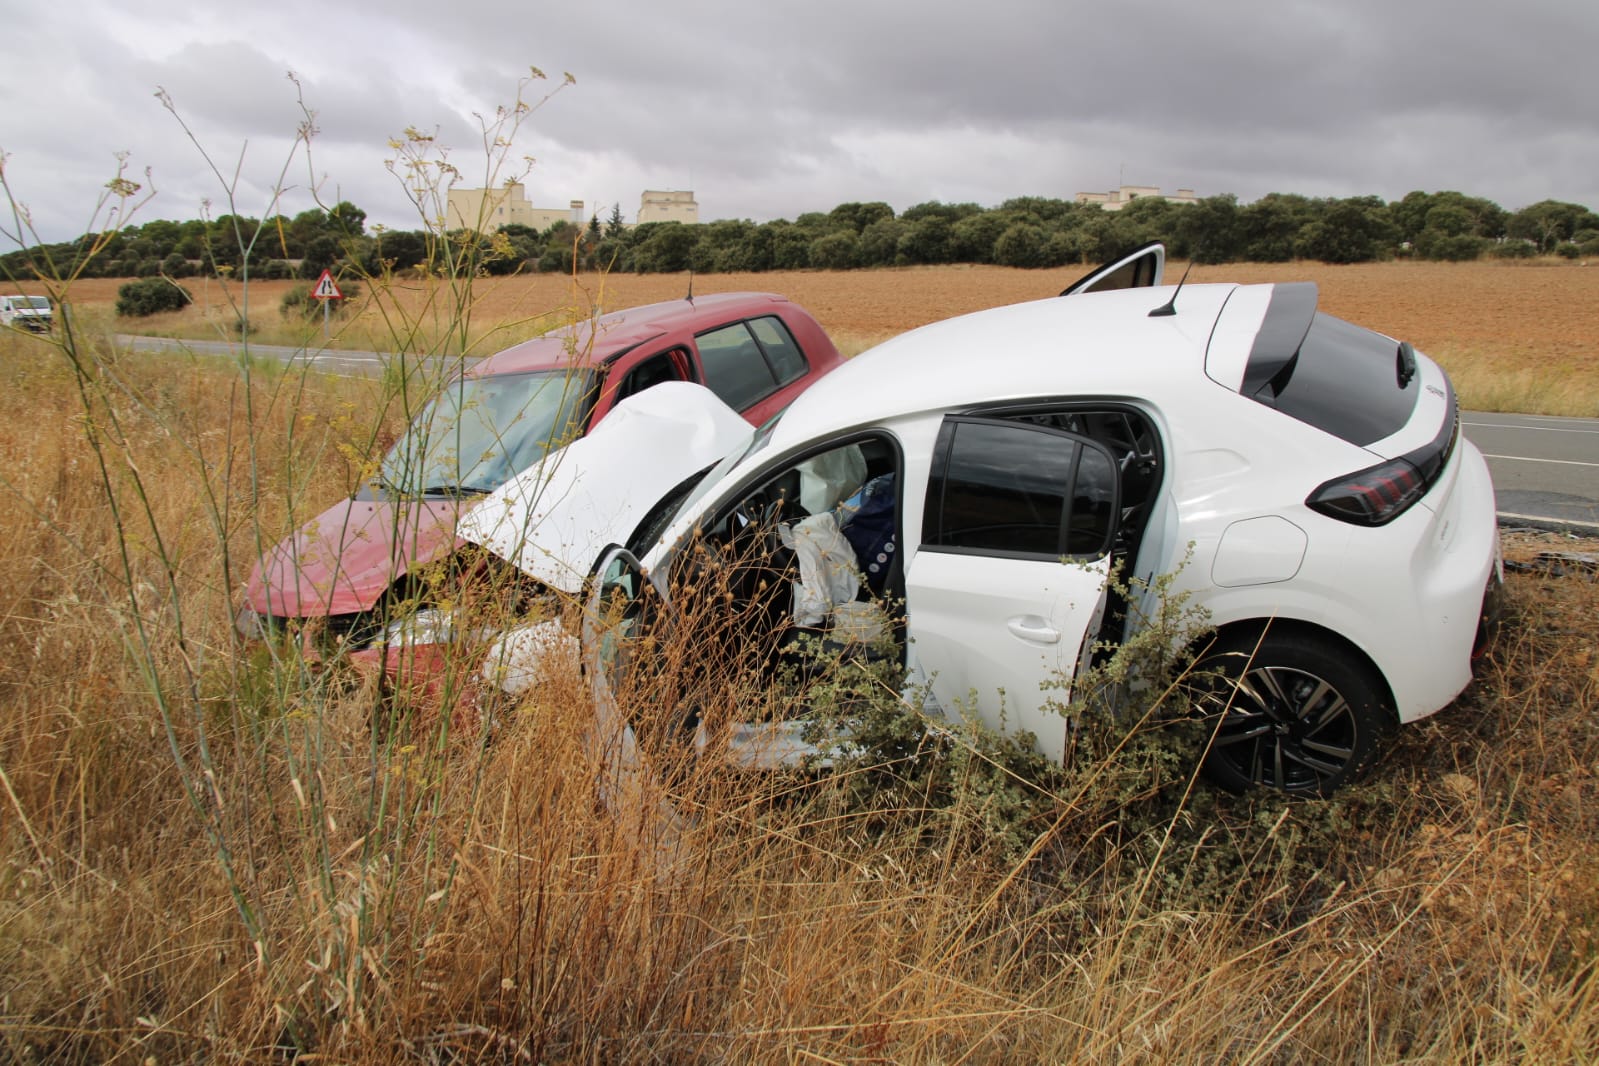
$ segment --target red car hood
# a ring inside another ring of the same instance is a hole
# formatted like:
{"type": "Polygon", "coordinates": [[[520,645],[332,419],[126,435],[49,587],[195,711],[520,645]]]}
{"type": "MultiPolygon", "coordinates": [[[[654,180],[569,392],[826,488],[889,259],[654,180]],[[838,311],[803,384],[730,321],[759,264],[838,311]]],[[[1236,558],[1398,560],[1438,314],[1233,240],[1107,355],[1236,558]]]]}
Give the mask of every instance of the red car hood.
{"type": "Polygon", "coordinates": [[[335,505],[265,553],[252,570],[245,592],[245,603],[257,613],[281,617],[312,617],[353,613],[372,608],[397,577],[450,551],[455,545],[455,525],[462,502],[451,498],[417,501],[346,500],[335,505]]]}

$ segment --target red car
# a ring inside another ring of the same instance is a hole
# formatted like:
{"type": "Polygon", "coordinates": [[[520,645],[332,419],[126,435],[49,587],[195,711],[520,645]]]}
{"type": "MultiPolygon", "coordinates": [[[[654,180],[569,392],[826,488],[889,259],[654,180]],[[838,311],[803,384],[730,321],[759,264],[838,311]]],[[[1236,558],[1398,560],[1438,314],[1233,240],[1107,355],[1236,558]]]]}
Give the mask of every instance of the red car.
{"type": "Polygon", "coordinates": [[[778,412],[806,387],[843,362],[835,346],[809,312],[779,295],[732,292],[650,305],[611,314],[513,346],[473,366],[429,403],[386,456],[376,477],[354,497],[336,504],[261,556],[250,574],[237,626],[248,637],[268,636],[296,621],[322,638],[302,645],[313,654],[317,644],[358,654],[378,641],[388,623],[387,610],[409,595],[407,575],[456,549],[456,521],[482,497],[596,425],[621,401],[665,381],[700,382],[756,426],[778,412]]]}

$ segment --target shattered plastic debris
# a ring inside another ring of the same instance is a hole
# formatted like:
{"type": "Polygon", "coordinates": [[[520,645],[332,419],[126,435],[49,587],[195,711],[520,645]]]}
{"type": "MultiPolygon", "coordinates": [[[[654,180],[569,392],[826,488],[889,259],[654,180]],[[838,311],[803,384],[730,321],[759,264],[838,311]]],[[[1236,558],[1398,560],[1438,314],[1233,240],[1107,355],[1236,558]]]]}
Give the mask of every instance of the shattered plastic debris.
{"type": "Polygon", "coordinates": [[[1591,553],[1556,551],[1542,551],[1530,561],[1506,561],[1504,565],[1508,571],[1538,573],[1553,577],[1564,577],[1570,575],[1582,575],[1592,580],[1599,575],[1599,555],[1591,553]]]}

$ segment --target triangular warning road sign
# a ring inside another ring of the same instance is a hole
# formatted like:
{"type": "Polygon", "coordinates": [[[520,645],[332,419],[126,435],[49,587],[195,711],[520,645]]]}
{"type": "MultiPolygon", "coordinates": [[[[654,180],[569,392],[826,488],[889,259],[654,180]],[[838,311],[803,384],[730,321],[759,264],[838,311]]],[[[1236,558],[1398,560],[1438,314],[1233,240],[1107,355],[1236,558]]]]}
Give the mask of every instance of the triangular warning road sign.
{"type": "Polygon", "coordinates": [[[312,298],[321,299],[343,299],[342,293],[334,281],[329,270],[324,269],[319,277],[311,294],[312,298]]]}

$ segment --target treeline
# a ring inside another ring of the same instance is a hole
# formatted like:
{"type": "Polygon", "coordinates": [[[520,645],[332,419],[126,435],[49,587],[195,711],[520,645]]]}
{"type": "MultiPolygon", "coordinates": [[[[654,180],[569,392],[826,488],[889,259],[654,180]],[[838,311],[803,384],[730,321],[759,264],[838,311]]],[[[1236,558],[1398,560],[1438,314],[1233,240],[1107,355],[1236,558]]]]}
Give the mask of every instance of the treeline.
{"type": "Polygon", "coordinates": [[[316,278],[321,271],[345,260],[357,243],[366,240],[365,211],[346,201],[328,210],[312,209],[290,218],[276,215],[263,220],[227,215],[208,220],[156,220],[106,233],[86,234],[74,241],[44,244],[0,256],[0,270],[7,278],[84,276],[89,277],[181,277],[236,274],[245,267],[247,256],[252,278],[316,278]]]}
{"type": "Polygon", "coordinates": [[[922,203],[897,214],[886,202],[849,203],[789,220],[625,225],[616,207],[605,222],[595,215],[585,227],[564,221],[542,231],[516,224],[491,233],[365,230],[365,212],[351,204],[258,221],[230,216],[208,221],[154,221],[117,232],[0,256],[0,268],[10,277],[28,276],[36,265],[59,277],[99,246],[82,271],[89,276],[186,276],[196,273],[237,273],[248,264],[251,277],[313,277],[332,266],[342,274],[461,272],[501,274],[602,269],[626,272],[730,272],[973,263],[1035,268],[1104,262],[1151,240],[1165,240],[1173,256],[1208,263],[1307,260],[1344,264],[1403,257],[1456,261],[1486,257],[1599,256],[1599,215],[1579,204],[1547,200],[1511,212],[1488,200],[1450,191],[1413,192],[1391,203],[1374,196],[1326,199],[1274,193],[1244,205],[1228,194],[1179,205],[1158,197],[1139,198],[1118,211],[1056,199],[1023,196],[988,209],[975,204],[922,203]]]}

